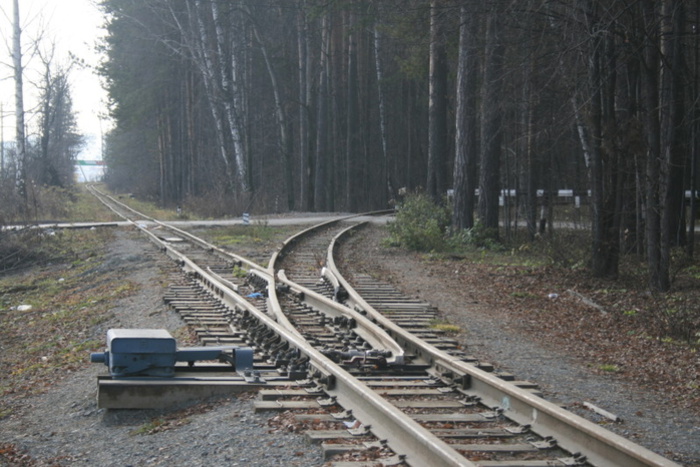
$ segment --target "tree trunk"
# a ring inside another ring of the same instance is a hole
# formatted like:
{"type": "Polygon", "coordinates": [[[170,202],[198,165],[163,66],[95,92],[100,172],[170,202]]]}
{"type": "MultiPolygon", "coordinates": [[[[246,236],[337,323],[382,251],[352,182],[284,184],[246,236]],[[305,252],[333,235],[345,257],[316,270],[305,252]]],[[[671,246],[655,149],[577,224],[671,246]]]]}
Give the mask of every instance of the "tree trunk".
{"type": "MultiPolygon", "coordinates": [[[[282,101],[280,85],[278,83],[277,74],[269,58],[266,45],[262,41],[257,27],[253,24],[252,28],[254,36],[260,48],[268,74],[273,92],[276,121],[278,130],[279,142],[278,146],[281,153],[283,165],[285,188],[287,196],[287,209],[290,211],[294,209],[295,199],[293,181],[293,173],[292,154],[290,146],[291,142],[287,130],[289,125],[282,101]]],[[[246,7],[249,15],[251,11],[246,7]]]]}
{"type": "Polygon", "coordinates": [[[478,207],[480,222],[484,227],[493,231],[494,238],[498,238],[499,210],[500,167],[502,136],[502,98],[501,94],[504,48],[500,35],[500,12],[493,6],[488,19],[484,68],[482,108],[481,112],[483,121],[481,135],[480,179],[479,184],[480,189],[478,207]]]}
{"type": "Polygon", "coordinates": [[[360,152],[358,89],[357,42],[355,29],[355,14],[351,11],[349,15],[347,54],[347,78],[346,138],[345,156],[346,173],[346,209],[350,212],[358,212],[360,192],[358,181],[363,171],[361,170],[362,160],[360,152]]]}
{"type": "MultiPolygon", "coordinates": [[[[228,51],[224,48],[227,40],[219,13],[217,1],[211,1],[211,12],[214,24],[216,41],[217,57],[221,62],[217,68],[219,72],[219,77],[222,93],[221,100],[223,104],[233,149],[233,157],[235,164],[236,184],[242,192],[248,191],[250,187],[248,176],[248,164],[243,139],[245,135],[240,117],[245,114],[242,102],[242,87],[240,81],[243,72],[239,69],[239,60],[235,50],[228,51]],[[229,61],[224,60],[228,57],[229,61]]],[[[239,26],[232,31],[243,29],[239,26]]]]}
{"type": "Polygon", "coordinates": [[[377,88],[379,119],[379,128],[381,144],[381,176],[385,185],[386,200],[390,200],[395,199],[396,194],[391,180],[391,176],[389,172],[390,165],[387,144],[388,137],[387,133],[386,114],[386,106],[383,82],[383,69],[381,57],[381,35],[376,21],[373,29],[375,68],[377,88]]]}
{"type": "Polygon", "coordinates": [[[445,14],[441,8],[442,0],[432,0],[430,11],[430,60],[429,83],[429,115],[427,193],[437,202],[441,203],[447,188],[446,175],[447,109],[447,60],[445,44],[444,20],[441,16],[445,14]]]}
{"type": "Polygon", "coordinates": [[[14,75],[15,93],[16,159],[16,188],[20,197],[24,203],[22,209],[26,209],[28,201],[26,171],[26,154],[25,131],[23,92],[23,75],[21,41],[21,29],[20,24],[18,0],[14,0],[13,5],[13,47],[12,51],[14,75]]]}
{"type": "Polygon", "coordinates": [[[653,0],[644,0],[643,5],[644,22],[645,28],[643,53],[644,57],[644,65],[642,69],[642,95],[645,118],[645,129],[647,137],[646,183],[646,229],[647,259],[649,274],[649,285],[652,290],[663,291],[668,289],[670,285],[669,272],[663,265],[661,258],[661,234],[660,229],[661,223],[660,180],[663,176],[660,171],[661,143],[660,125],[658,113],[659,105],[659,93],[658,82],[660,57],[658,49],[658,43],[659,35],[655,3],[653,0]]]}
{"type": "Polygon", "coordinates": [[[683,31],[683,6],[680,0],[665,0],[662,5],[662,43],[661,47],[663,56],[661,75],[662,76],[660,104],[661,112],[661,132],[663,153],[662,160],[662,173],[667,175],[667,179],[661,189],[663,204],[661,239],[661,268],[670,269],[671,247],[682,245],[685,241],[685,230],[683,226],[683,185],[684,164],[683,155],[686,149],[683,144],[681,119],[683,114],[682,81],[682,71],[683,67],[681,38],[683,31]]]}
{"type": "MultiPolygon", "coordinates": [[[[194,11],[190,11],[190,15],[195,17],[195,21],[197,33],[193,49],[195,62],[200,70],[209,106],[214,124],[217,143],[217,149],[225,168],[227,182],[231,189],[233,182],[233,173],[226,143],[224,118],[223,113],[220,108],[220,99],[221,93],[218,80],[216,76],[215,65],[211,52],[209,48],[210,40],[204,20],[203,16],[204,12],[201,4],[201,0],[196,0],[194,11]]],[[[185,36],[187,31],[182,31],[185,36]]]]}
{"type": "MultiPolygon", "coordinates": [[[[614,106],[615,70],[613,39],[615,32],[608,30],[603,33],[595,35],[590,44],[588,83],[591,94],[590,102],[591,140],[591,181],[593,218],[592,272],[595,277],[612,277],[617,274],[619,261],[619,228],[617,204],[619,186],[618,175],[619,153],[615,141],[617,129],[614,106]]],[[[602,26],[595,6],[592,2],[589,6],[589,27],[591,32],[600,30],[602,26]]]]}
{"type": "MultiPolygon", "coordinates": [[[[695,236],[695,227],[697,215],[698,167],[698,160],[700,156],[700,110],[698,104],[698,100],[700,96],[699,76],[700,68],[698,61],[700,44],[698,39],[700,31],[695,31],[693,42],[693,64],[692,103],[693,101],[692,110],[689,114],[693,123],[690,127],[691,134],[690,191],[690,201],[689,205],[690,211],[688,229],[687,256],[692,260],[694,256],[695,236]]],[[[700,24],[700,8],[695,8],[695,24],[700,24]]]]}
{"type": "Polygon", "coordinates": [[[329,74],[330,70],[329,59],[329,31],[330,27],[328,14],[323,17],[322,34],[322,44],[319,82],[317,102],[318,116],[316,124],[316,131],[317,135],[316,146],[314,196],[314,211],[324,211],[328,209],[328,161],[330,157],[328,153],[328,143],[329,133],[328,129],[329,81],[329,74]]]}
{"type": "Polygon", "coordinates": [[[522,126],[526,133],[522,140],[522,151],[525,156],[526,167],[522,169],[523,179],[520,188],[524,190],[524,203],[526,223],[529,237],[532,242],[535,239],[538,232],[537,213],[537,201],[538,171],[540,159],[537,154],[534,147],[535,142],[534,125],[534,104],[532,101],[532,64],[526,69],[525,83],[523,87],[523,107],[521,112],[522,126]]]}
{"type": "Polygon", "coordinates": [[[308,20],[306,13],[306,1],[302,0],[299,5],[297,22],[298,38],[298,54],[299,106],[299,125],[300,195],[300,208],[306,212],[313,207],[313,184],[310,142],[310,118],[309,114],[311,105],[310,98],[311,93],[310,88],[311,82],[310,69],[308,20]]]}
{"type": "Polygon", "coordinates": [[[474,213],[476,182],[476,163],[478,157],[476,103],[476,89],[477,55],[474,49],[472,28],[475,24],[475,16],[464,3],[460,9],[460,27],[458,67],[456,97],[455,159],[454,166],[454,201],[452,227],[456,230],[469,229],[474,226],[474,213]]]}

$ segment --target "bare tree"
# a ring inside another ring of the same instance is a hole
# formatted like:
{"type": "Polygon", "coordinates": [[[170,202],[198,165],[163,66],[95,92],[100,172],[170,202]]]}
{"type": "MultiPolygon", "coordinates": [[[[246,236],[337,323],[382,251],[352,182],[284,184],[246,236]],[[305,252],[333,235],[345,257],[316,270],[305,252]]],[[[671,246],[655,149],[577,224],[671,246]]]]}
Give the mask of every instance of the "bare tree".
{"type": "Polygon", "coordinates": [[[20,17],[18,0],[14,0],[13,5],[13,62],[15,91],[16,161],[16,186],[21,198],[27,203],[26,179],[26,153],[25,122],[23,92],[23,74],[22,57],[20,17]]]}

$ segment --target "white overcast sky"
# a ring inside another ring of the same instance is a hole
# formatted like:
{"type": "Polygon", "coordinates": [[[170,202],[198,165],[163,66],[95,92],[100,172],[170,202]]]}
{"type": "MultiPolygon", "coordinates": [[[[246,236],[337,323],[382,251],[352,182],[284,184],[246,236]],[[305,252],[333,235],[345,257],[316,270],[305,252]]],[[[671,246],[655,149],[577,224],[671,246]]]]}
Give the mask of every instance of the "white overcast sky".
{"type": "MultiPolygon", "coordinates": [[[[39,58],[30,56],[30,47],[43,30],[41,42],[45,51],[53,41],[56,46],[56,62],[66,66],[69,62],[69,53],[96,67],[101,59],[94,48],[103,34],[104,19],[94,0],[19,0],[20,18],[22,29],[23,64],[25,68],[24,79],[24,91],[25,109],[30,109],[36,105],[36,89],[32,82],[38,82],[38,71],[42,66],[39,58]]],[[[98,159],[100,155],[100,133],[107,130],[105,101],[107,96],[101,86],[99,77],[90,69],[73,66],[70,76],[74,109],[77,113],[79,131],[88,139],[88,144],[79,159],[98,159]]],[[[0,101],[3,111],[4,140],[14,140],[14,86],[11,54],[12,34],[12,0],[0,0],[0,31],[2,39],[0,46],[0,101]]],[[[36,133],[36,121],[27,121],[30,133],[36,133]]]]}

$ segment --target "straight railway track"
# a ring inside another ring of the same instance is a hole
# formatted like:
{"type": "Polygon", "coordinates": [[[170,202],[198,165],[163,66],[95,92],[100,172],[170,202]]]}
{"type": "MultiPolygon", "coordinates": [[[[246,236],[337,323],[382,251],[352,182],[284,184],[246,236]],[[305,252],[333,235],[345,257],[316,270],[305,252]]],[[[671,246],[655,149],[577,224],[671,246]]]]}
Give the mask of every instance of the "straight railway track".
{"type": "Polygon", "coordinates": [[[430,304],[403,296],[387,284],[363,275],[351,286],[335,265],[334,252],[343,238],[363,225],[357,218],[341,218],[307,229],[287,239],[265,267],[219,248],[184,231],[135,212],[122,203],[95,190],[94,195],[137,226],[182,267],[183,275],[164,298],[190,324],[203,345],[241,344],[255,349],[255,370],[244,377],[261,387],[257,410],[284,410],[306,429],[309,439],[322,443],[329,462],[337,466],[383,465],[529,467],[562,465],[579,466],[674,466],[673,462],[540,398],[533,383],[519,382],[470,356],[458,343],[429,325],[436,312],[430,304]],[[234,268],[246,274],[233,274],[234,268]]]}

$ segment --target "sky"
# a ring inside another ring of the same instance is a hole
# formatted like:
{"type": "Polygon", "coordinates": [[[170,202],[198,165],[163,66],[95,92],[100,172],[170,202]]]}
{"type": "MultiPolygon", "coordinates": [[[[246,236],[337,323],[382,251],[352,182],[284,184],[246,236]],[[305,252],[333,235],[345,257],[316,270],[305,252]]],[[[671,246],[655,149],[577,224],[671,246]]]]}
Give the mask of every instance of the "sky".
{"type": "MultiPolygon", "coordinates": [[[[39,31],[45,31],[40,41],[45,51],[53,41],[56,46],[55,62],[62,65],[68,65],[70,53],[94,67],[100,63],[100,57],[95,48],[103,34],[104,19],[94,0],[19,0],[20,22],[22,29],[22,39],[24,75],[24,93],[25,111],[36,105],[38,92],[32,82],[38,82],[38,71],[42,68],[41,59],[29,55],[30,45],[40,36],[39,31]]],[[[87,144],[78,158],[82,160],[96,160],[101,158],[101,134],[110,128],[106,115],[106,93],[102,88],[100,79],[92,69],[73,66],[70,77],[74,111],[76,111],[79,132],[85,136],[87,144]]],[[[4,140],[14,140],[14,86],[11,53],[12,43],[12,19],[13,15],[12,0],[0,0],[0,102],[2,106],[2,119],[4,140]]],[[[26,122],[30,133],[36,133],[36,117],[26,122]]]]}

